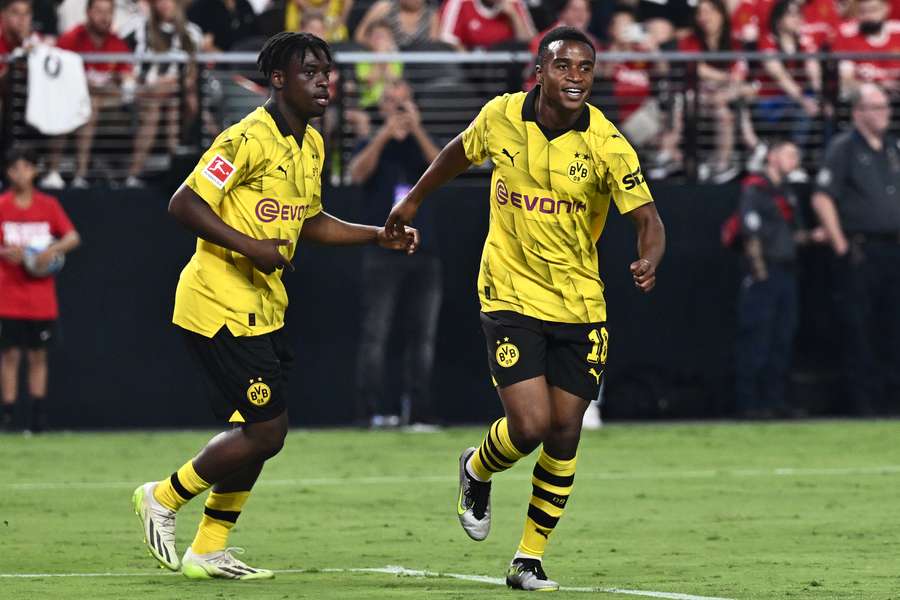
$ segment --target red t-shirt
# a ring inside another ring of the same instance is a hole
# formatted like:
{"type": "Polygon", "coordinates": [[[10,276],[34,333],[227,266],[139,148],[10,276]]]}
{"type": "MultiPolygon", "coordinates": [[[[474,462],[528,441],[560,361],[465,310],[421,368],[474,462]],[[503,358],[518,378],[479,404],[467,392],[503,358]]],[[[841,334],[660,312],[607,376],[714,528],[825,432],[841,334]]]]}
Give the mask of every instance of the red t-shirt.
{"type": "MultiPolygon", "coordinates": [[[[870,52],[889,53],[900,57],[900,20],[889,20],[884,23],[882,31],[878,35],[872,36],[865,36],[859,33],[857,23],[852,21],[844,23],[841,27],[839,36],[836,41],[834,50],[838,52],[870,52]]],[[[859,81],[879,82],[900,80],[900,60],[864,60],[853,61],[855,68],[855,76],[859,81]]]]}
{"type": "MultiPolygon", "coordinates": [[[[24,210],[16,205],[13,191],[0,195],[0,245],[44,249],[57,239],[74,230],[72,223],[56,199],[37,191],[33,192],[31,205],[24,210]]],[[[30,276],[21,265],[0,258],[0,318],[50,320],[58,318],[58,307],[54,277],[35,278],[30,276]]]]}
{"type": "MultiPolygon", "coordinates": [[[[57,42],[57,47],[77,53],[132,53],[130,49],[121,38],[112,33],[107,35],[100,46],[95,45],[85,25],[83,24],[74,27],[60,36],[57,42]]],[[[85,63],[85,71],[112,72],[128,73],[131,69],[131,65],[127,63],[85,63]]]]}
{"type": "MultiPolygon", "coordinates": [[[[748,68],[747,64],[745,60],[734,60],[732,61],[703,61],[711,67],[720,70],[728,70],[734,75],[742,77],[746,76],[748,68]]],[[[698,37],[693,33],[679,41],[678,47],[679,51],[684,52],[706,53],[706,50],[698,37]]],[[[730,51],[735,52],[740,52],[739,42],[732,40],[730,51]]],[[[687,63],[692,66],[697,63],[687,63]]]]}
{"type": "MultiPolygon", "coordinates": [[[[446,0],[441,8],[440,25],[440,37],[444,40],[460,44],[468,49],[486,47],[515,38],[515,31],[509,18],[498,9],[489,9],[476,0],[446,0]]],[[[514,5],[516,10],[526,22],[531,22],[531,18],[522,1],[515,0],[514,5]]]]}
{"type": "Polygon", "coordinates": [[[732,36],[738,41],[744,43],[756,43],[769,33],[769,15],[776,0],[742,0],[731,15],[732,36]]]}
{"type": "MultiPolygon", "coordinates": [[[[806,71],[805,60],[793,58],[780,60],[785,68],[797,84],[802,88],[808,87],[809,80],[806,71]]],[[[783,96],[787,95],[778,83],[768,73],[761,65],[758,80],[760,87],[757,95],[764,97],[783,96]]],[[[817,51],[817,47],[812,37],[808,35],[799,35],[796,52],[813,53],[817,51]]],[[[760,52],[773,53],[779,53],[780,51],[774,36],[770,33],[760,40],[759,47],[760,52]]]]}
{"type": "Polygon", "coordinates": [[[804,23],[801,29],[802,33],[811,37],[817,48],[827,45],[833,45],[838,34],[838,30],[842,21],[841,15],[836,4],[835,0],[809,0],[801,7],[804,23]]]}

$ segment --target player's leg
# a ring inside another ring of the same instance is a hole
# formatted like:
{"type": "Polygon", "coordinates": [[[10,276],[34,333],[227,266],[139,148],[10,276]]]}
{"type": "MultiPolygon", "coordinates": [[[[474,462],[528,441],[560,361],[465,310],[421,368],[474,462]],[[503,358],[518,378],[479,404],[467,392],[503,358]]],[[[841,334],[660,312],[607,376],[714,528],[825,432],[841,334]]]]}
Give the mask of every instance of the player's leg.
{"type": "MultiPolygon", "coordinates": [[[[7,430],[12,429],[15,404],[18,391],[18,376],[22,354],[21,348],[14,346],[8,346],[0,349],[0,394],[2,402],[2,425],[7,430]]],[[[3,321],[3,331],[9,327],[9,321],[3,321]]]]}
{"type": "Polygon", "coordinates": [[[28,386],[30,401],[28,430],[37,433],[42,431],[45,427],[48,372],[48,356],[46,348],[27,349],[28,379],[28,386]]]}
{"type": "Polygon", "coordinates": [[[278,453],[283,446],[288,427],[284,384],[291,362],[290,351],[283,345],[281,332],[251,337],[233,337],[224,326],[212,339],[185,331],[188,347],[204,374],[215,414],[241,426],[217,435],[192,459],[188,461],[170,476],[158,482],[148,482],[134,491],[134,506],[143,523],[146,543],[151,554],[165,567],[177,570],[181,564],[175,548],[175,516],[178,510],[197,495],[249,466],[261,463],[278,453]]]}
{"type": "Polygon", "coordinates": [[[480,446],[467,448],[460,457],[457,513],[462,526],[471,538],[480,541],[488,535],[490,527],[490,481],[493,475],[508,469],[539,445],[549,426],[550,413],[548,387],[544,376],[546,352],[546,345],[540,321],[510,312],[482,313],[481,319],[488,349],[490,369],[506,414],[490,426],[480,446]]]}
{"type": "Polygon", "coordinates": [[[543,445],[533,471],[531,496],[520,543],[507,574],[507,584],[515,589],[532,590],[547,590],[558,589],[558,584],[547,577],[543,569],[542,560],[550,536],[563,515],[574,484],[577,448],[580,439],[583,416],[591,400],[598,396],[605,368],[608,346],[608,332],[604,323],[589,324],[548,324],[547,380],[550,386],[549,391],[550,421],[543,438],[543,445]]]}

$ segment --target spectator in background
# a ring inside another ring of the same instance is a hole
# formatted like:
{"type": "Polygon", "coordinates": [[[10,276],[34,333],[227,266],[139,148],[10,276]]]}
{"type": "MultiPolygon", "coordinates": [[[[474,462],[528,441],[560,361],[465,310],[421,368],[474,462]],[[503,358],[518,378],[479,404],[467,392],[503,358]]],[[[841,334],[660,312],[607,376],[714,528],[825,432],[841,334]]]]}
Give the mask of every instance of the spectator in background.
{"type": "Polygon", "coordinates": [[[471,50],[477,48],[488,48],[497,44],[513,41],[528,43],[535,37],[536,31],[529,12],[522,0],[444,0],[441,10],[439,35],[441,40],[451,44],[462,50],[471,50]]]}
{"type": "Polygon", "coordinates": [[[0,316],[0,389],[2,397],[2,425],[9,430],[13,424],[13,412],[18,393],[18,375],[23,352],[28,361],[28,391],[30,398],[30,415],[28,429],[37,433],[44,428],[48,377],[47,347],[55,340],[58,329],[57,321],[59,314],[54,277],[49,273],[53,264],[60,264],[61,257],[80,245],[80,237],[57,200],[34,189],[34,181],[37,174],[35,155],[15,148],[7,158],[7,176],[11,189],[0,197],[0,316]]]}
{"type": "MultiPolygon", "coordinates": [[[[88,188],[87,174],[94,135],[101,110],[120,105],[123,95],[132,95],[135,84],[130,63],[85,63],[85,70],[91,98],[91,119],[75,133],[77,150],[76,170],[72,183],[73,188],[88,188]]],[[[112,32],[114,0],[88,0],[86,21],[60,36],[57,43],[60,48],[78,53],[131,53],[130,49],[123,40],[112,32]]],[[[59,160],[65,144],[66,137],[62,136],[52,141],[47,175],[41,180],[41,186],[47,189],[63,189],[64,182],[58,170],[59,160]]]]}
{"type": "MultiPolygon", "coordinates": [[[[380,62],[376,63],[356,63],[356,77],[358,85],[360,108],[368,109],[377,107],[386,86],[402,78],[403,74],[403,64],[398,62],[380,62]]],[[[375,53],[393,53],[398,51],[391,27],[386,21],[375,21],[369,25],[364,37],[366,48],[375,53]]]]}
{"type": "Polygon", "coordinates": [[[284,31],[307,31],[304,22],[308,15],[315,14],[324,16],[327,35],[321,38],[331,43],[344,41],[348,39],[347,18],[353,6],[353,0],[286,0],[285,8],[284,31]]]}
{"type": "Polygon", "coordinates": [[[850,96],[853,129],[833,138],[826,151],[824,161],[817,177],[813,206],[825,230],[836,257],[833,280],[836,315],[843,335],[834,345],[842,350],[840,358],[846,370],[849,387],[847,395],[857,411],[870,415],[889,399],[895,411],[900,397],[900,249],[900,139],[888,133],[891,109],[887,94],[875,84],[865,83],[853,89],[850,96]]]}
{"type": "Polygon", "coordinates": [[[222,52],[230,50],[234,44],[243,40],[260,35],[256,14],[247,0],[193,0],[187,11],[187,18],[192,22],[198,25],[203,32],[203,39],[202,50],[208,52],[222,52]]]}
{"type": "MultiPolygon", "coordinates": [[[[688,64],[689,79],[697,83],[699,90],[699,102],[701,114],[711,114],[715,121],[715,149],[712,161],[699,167],[700,180],[708,180],[714,183],[723,183],[735,177],[738,171],[733,156],[735,137],[735,116],[730,104],[747,93],[744,84],[747,71],[747,64],[741,60],[728,61],[705,61],[688,64]]],[[[739,50],[732,38],[729,16],[723,0],[700,0],[697,6],[693,33],[679,43],[679,50],[686,52],[727,52],[739,50]]]]}
{"type": "Polygon", "coordinates": [[[796,273],[797,245],[811,240],[824,241],[824,231],[818,229],[811,233],[804,228],[796,198],[788,185],[787,177],[800,166],[800,151],[794,143],[782,140],[769,146],[764,171],[744,178],[739,204],[738,215],[743,254],[742,269],[744,273],[738,301],[738,328],[736,352],[736,394],[738,415],[751,418],[769,418],[786,412],[785,385],[791,364],[798,305],[796,273]]]}
{"type": "MultiPolygon", "coordinates": [[[[526,82],[524,88],[529,91],[535,84],[534,64],[536,64],[539,45],[544,36],[552,30],[563,26],[572,27],[584,33],[592,43],[598,54],[602,51],[602,46],[598,39],[587,30],[591,20],[591,8],[589,0],[567,0],[561,9],[555,22],[546,29],[537,34],[530,42],[529,49],[533,57],[532,63],[526,66],[526,82]]],[[[598,68],[610,64],[608,63],[599,63],[598,68]]]]}
{"type": "Polygon", "coordinates": [[[838,4],[838,0],[806,0],[801,2],[801,11],[803,16],[802,33],[810,37],[817,48],[832,49],[843,19],[838,4]]]}
{"type": "MultiPolygon", "coordinates": [[[[440,260],[435,252],[434,223],[429,214],[420,214],[416,224],[423,235],[423,244],[414,256],[395,256],[374,248],[364,250],[362,266],[362,302],[361,321],[362,333],[358,350],[356,422],[362,425],[379,425],[385,422],[375,416],[393,412],[385,400],[385,381],[399,378],[386,376],[389,339],[399,328],[403,337],[401,424],[426,423],[433,421],[434,415],[430,399],[431,377],[435,348],[438,318],[442,295],[440,260]],[[395,319],[399,324],[396,329],[391,326],[395,319]]],[[[361,186],[366,222],[383,222],[396,203],[403,199],[440,150],[425,131],[409,85],[401,80],[389,84],[380,102],[380,112],[384,122],[371,139],[361,142],[350,165],[351,181],[361,186]]]]}
{"type": "MultiPolygon", "coordinates": [[[[757,112],[760,121],[771,127],[783,124],[790,128],[791,139],[802,147],[807,139],[812,121],[820,112],[819,98],[822,90],[822,76],[819,62],[814,59],[797,59],[781,57],[765,60],[763,66],[764,70],[759,82],[757,112]]],[[[802,33],[802,17],[799,0],[780,0],[773,6],[770,16],[770,26],[759,44],[760,51],[771,54],[792,55],[800,53],[815,53],[817,49],[812,38],[802,33]]]]}
{"type": "MultiPolygon", "coordinates": [[[[138,178],[144,168],[146,160],[155,142],[160,119],[164,116],[166,121],[165,138],[170,154],[177,154],[179,125],[191,122],[198,115],[197,81],[196,65],[189,61],[185,63],[144,63],[140,65],[138,100],[140,124],[135,136],[134,153],[125,183],[126,187],[143,187],[144,183],[138,178]],[[184,98],[184,107],[180,106],[179,97],[184,98]]],[[[126,40],[136,54],[151,54],[176,53],[186,56],[193,56],[202,45],[202,32],[198,26],[188,21],[176,0],[152,0],[151,9],[147,20],[126,40]]]]}
{"type": "Polygon", "coordinates": [[[855,61],[842,60],[839,65],[842,93],[846,95],[862,83],[869,82],[877,83],[893,94],[900,92],[900,59],[896,58],[900,53],[900,21],[889,20],[890,7],[887,0],[857,0],[855,7],[855,20],[842,24],[834,50],[840,52],[861,52],[894,54],[894,60],[863,59],[855,61]]]}
{"type": "MultiPolygon", "coordinates": [[[[32,9],[30,0],[0,0],[0,55],[8,55],[20,48],[26,49],[31,45],[39,41],[39,37],[32,31],[32,9]]],[[[0,75],[6,67],[6,64],[0,64],[0,75]]]]}
{"type": "Polygon", "coordinates": [[[369,25],[377,21],[385,21],[390,27],[398,47],[403,50],[438,39],[438,33],[439,23],[437,11],[425,0],[378,0],[369,9],[356,29],[354,36],[356,43],[365,44],[365,33],[369,25]]]}
{"type": "Polygon", "coordinates": [[[654,45],[664,49],[675,49],[678,40],[683,38],[690,34],[694,19],[696,0],[638,0],[637,5],[637,20],[643,24],[654,45]]]}
{"type": "MultiPolygon", "coordinates": [[[[624,62],[600,62],[600,71],[604,78],[612,82],[612,90],[616,105],[615,121],[633,145],[642,146],[659,133],[659,121],[658,106],[655,111],[655,131],[646,131],[646,127],[636,120],[632,122],[632,118],[651,96],[651,70],[653,66],[647,61],[628,61],[624,62]]],[[[637,23],[633,13],[629,10],[621,9],[614,14],[610,23],[609,34],[610,43],[604,50],[609,53],[626,52],[650,52],[655,50],[653,38],[637,23]]]]}

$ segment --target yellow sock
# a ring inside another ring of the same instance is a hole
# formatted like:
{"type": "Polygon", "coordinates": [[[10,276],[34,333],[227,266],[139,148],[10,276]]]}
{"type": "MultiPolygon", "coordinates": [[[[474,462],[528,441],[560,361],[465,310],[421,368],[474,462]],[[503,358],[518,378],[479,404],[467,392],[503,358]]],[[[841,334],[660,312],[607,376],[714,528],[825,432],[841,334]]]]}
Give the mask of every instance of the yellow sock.
{"type": "Polygon", "coordinates": [[[538,557],[543,556],[550,535],[564,512],[574,481],[576,458],[565,460],[554,459],[542,449],[534,469],[532,481],[533,489],[523,533],[518,549],[520,553],[538,557]]]}
{"type": "Polygon", "coordinates": [[[251,491],[219,493],[214,491],[209,494],[205,503],[204,513],[196,535],[191,545],[192,551],[197,554],[205,554],[226,549],[229,532],[234,526],[251,491]]]}
{"type": "Polygon", "coordinates": [[[171,510],[177,511],[185,504],[195,496],[209,488],[211,484],[203,480],[196,472],[190,460],[180,468],[167,479],[160,481],[154,490],[154,497],[161,504],[171,510]]]}
{"type": "Polygon", "coordinates": [[[509,435],[507,418],[503,417],[493,423],[477,451],[473,454],[468,463],[471,470],[477,478],[483,481],[488,481],[494,473],[502,472],[510,468],[525,455],[514,446],[509,435]]]}

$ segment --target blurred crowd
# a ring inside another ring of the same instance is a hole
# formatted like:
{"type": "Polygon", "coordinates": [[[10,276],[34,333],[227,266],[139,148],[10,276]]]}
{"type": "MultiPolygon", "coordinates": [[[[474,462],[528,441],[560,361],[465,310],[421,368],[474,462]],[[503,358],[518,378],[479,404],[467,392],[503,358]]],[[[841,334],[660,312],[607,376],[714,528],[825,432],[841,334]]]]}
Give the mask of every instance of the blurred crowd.
{"type": "MultiPolygon", "coordinates": [[[[266,37],[282,29],[314,32],[340,49],[376,52],[419,51],[535,50],[544,32],[562,24],[586,31],[603,56],[623,52],[651,53],[643,60],[598,61],[597,80],[609,92],[595,100],[645,155],[646,171],[657,180],[688,169],[701,180],[719,183],[733,179],[745,168],[748,157],[765,155],[759,132],[791,138],[800,148],[825,147],[839,105],[863,82],[877,82],[893,96],[900,90],[900,57],[832,61],[803,57],[802,53],[865,52],[900,55],[900,0],[443,0],[440,4],[417,0],[2,0],[0,15],[0,56],[25,52],[44,43],[77,53],[135,52],[140,54],[257,51],[266,37]],[[756,51],[773,55],[766,60],[727,59],[680,61],[661,52],[693,53],[756,51]],[[696,165],[685,154],[685,131],[707,133],[700,139],[709,149],[696,165]]],[[[85,63],[85,71],[91,107],[88,120],[74,131],[75,165],[69,186],[87,187],[93,137],[105,109],[126,103],[140,104],[125,185],[139,188],[152,145],[163,145],[172,155],[178,152],[186,122],[214,134],[221,126],[198,102],[198,68],[192,63],[85,63]]],[[[402,62],[356,63],[354,72],[334,87],[353,92],[343,117],[356,136],[364,137],[371,131],[368,120],[379,117],[378,105],[387,87],[410,76],[402,62]]],[[[68,140],[62,135],[53,141],[42,186],[57,190],[65,185],[58,164],[68,140]]],[[[494,85],[494,94],[533,86],[530,65],[494,85]]]]}

